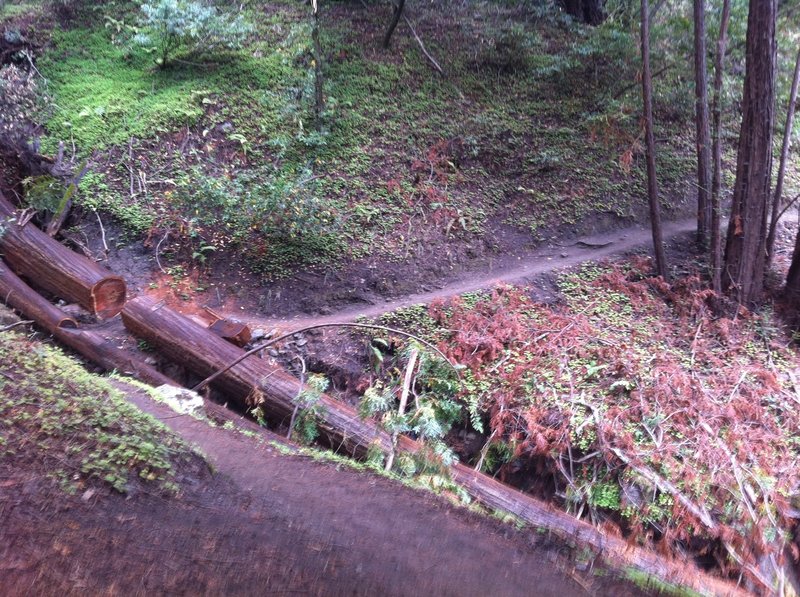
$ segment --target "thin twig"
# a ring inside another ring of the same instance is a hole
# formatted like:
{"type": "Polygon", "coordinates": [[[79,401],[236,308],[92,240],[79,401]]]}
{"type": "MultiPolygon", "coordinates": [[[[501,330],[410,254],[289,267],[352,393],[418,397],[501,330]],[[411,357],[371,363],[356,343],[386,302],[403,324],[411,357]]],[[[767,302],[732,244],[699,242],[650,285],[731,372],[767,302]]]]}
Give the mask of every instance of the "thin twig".
{"type": "Polygon", "coordinates": [[[94,210],[96,216],[99,224],[101,233],[101,237],[104,249],[106,259],[108,258],[109,252],[109,248],[106,241],[106,236],[104,227],[101,219],[98,212],[94,210]]]}
{"type": "Polygon", "coordinates": [[[170,232],[168,229],[164,236],[157,244],[155,251],[155,258],[158,266],[161,272],[166,274],[166,272],[162,266],[160,262],[159,254],[160,252],[160,248],[163,242],[166,241],[168,236],[169,236],[170,232]]]}
{"type": "Polygon", "coordinates": [[[294,401],[295,403],[295,407],[291,416],[288,431],[286,436],[287,440],[291,440],[291,437],[296,417],[301,406],[301,399],[303,392],[303,387],[305,383],[306,364],[304,359],[298,355],[297,357],[300,361],[301,365],[300,384],[300,388],[294,401]]]}
{"type": "Polygon", "coordinates": [[[35,322],[31,320],[23,320],[1,327],[0,328],[0,332],[4,332],[12,329],[16,327],[24,325],[32,324],[35,322]]]}
{"type": "Polygon", "coordinates": [[[432,65],[442,76],[444,72],[439,64],[431,55],[427,50],[424,44],[420,38],[417,34],[413,26],[407,16],[403,14],[403,17],[413,36],[417,42],[421,50],[425,57],[429,60],[432,65]]]}

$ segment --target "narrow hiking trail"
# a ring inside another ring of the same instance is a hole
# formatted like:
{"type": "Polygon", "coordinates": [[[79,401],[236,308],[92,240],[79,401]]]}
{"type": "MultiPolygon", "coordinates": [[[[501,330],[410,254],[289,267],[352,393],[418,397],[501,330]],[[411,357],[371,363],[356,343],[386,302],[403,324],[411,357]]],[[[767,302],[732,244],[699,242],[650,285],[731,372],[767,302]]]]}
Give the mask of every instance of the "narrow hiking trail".
{"type": "MultiPolygon", "coordinates": [[[[399,297],[368,296],[351,289],[355,295],[352,302],[330,312],[316,315],[300,311],[280,316],[262,316],[252,312],[248,307],[235,302],[226,304],[218,310],[221,314],[256,327],[285,330],[302,328],[313,325],[355,321],[359,317],[372,318],[399,309],[489,288],[502,283],[525,283],[540,275],[607,258],[621,256],[634,250],[649,249],[652,242],[650,226],[637,225],[626,228],[583,237],[563,244],[550,243],[517,256],[500,256],[476,269],[455,276],[449,280],[442,280],[439,288],[414,293],[399,297]]],[[[695,240],[689,236],[696,228],[696,221],[693,217],[664,223],[664,241],[669,244],[681,243],[692,244],[695,240]]]]}

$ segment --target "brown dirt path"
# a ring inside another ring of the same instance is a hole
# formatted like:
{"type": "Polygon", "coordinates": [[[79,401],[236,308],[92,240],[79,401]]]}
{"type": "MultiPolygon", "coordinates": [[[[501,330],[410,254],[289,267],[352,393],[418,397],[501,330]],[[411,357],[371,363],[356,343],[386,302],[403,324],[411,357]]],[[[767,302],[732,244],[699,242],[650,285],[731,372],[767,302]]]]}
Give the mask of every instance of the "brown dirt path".
{"type": "Polygon", "coordinates": [[[181,497],[169,499],[153,495],[76,497],[60,496],[43,502],[40,493],[46,482],[28,479],[16,486],[13,473],[0,487],[0,581],[5,595],[167,594],[182,595],[308,594],[313,595],[573,595],[594,594],[639,595],[641,591],[626,582],[576,571],[565,555],[572,550],[530,530],[522,532],[448,504],[446,500],[373,475],[300,456],[282,455],[274,447],[233,431],[217,429],[153,402],[139,390],[131,390],[130,399],[196,445],[205,454],[215,474],[199,469],[183,476],[181,497]]]}
{"type": "MultiPolygon", "coordinates": [[[[351,282],[350,287],[342,288],[338,280],[325,277],[307,278],[285,285],[287,296],[304,294],[317,295],[351,293],[353,299],[326,313],[312,314],[302,311],[302,303],[296,302],[287,307],[278,308],[275,316],[259,316],[244,304],[230,303],[217,310],[225,315],[248,323],[254,326],[298,329],[308,325],[352,321],[359,317],[375,317],[387,312],[417,304],[427,304],[436,299],[447,298],[473,291],[491,288],[498,283],[524,283],[538,276],[584,263],[622,255],[638,249],[648,248],[652,242],[650,227],[638,226],[596,234],[562,244],[550,244],[521,254],[502,256],[493,261],[478,263],[473,268],[443,279],[436,289],[413,292],[400,297],[364,291],[356,287],[357,282],[351,282]]],[[[695,230],[696,220],[690,218],[666,223],[664,227],[665,242],[690,247],[694,241],[691,233],[695,230]]],[[[424,264],[419,264],[419,269],[424,269],[424,264]]]]}

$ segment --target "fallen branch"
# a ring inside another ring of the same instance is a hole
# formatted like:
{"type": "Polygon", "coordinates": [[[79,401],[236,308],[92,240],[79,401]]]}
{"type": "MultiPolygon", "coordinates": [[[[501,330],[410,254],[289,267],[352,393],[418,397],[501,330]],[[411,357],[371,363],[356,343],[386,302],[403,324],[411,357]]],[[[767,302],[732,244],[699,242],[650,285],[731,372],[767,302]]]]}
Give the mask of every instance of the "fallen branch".
{"type": "Polygon", "coordinates": [[[436,71],[443,75],[444,71],[436,60],[432,56],[427,50],[424,44],[420,38],[417,34],[411,22],[406,15],[403,15],[404,20],[418,44],[423,54],[429,61],[436,71]]]}
{"type": "Polygon", "coordinates": [[[0,332],[8,331],[16,327],[26,325],[32,324],[35,322],[32,320],[21,320],[16,322],[0,327],[0,332]]]}
{"type": "MultiPolygon", "coordinates": [[[[412,385],[414,369],[416,365],[418,354],[418,350],[415,349],[411,351],[404,378],[398,412],[400,417],[404,416],[410,390],[412,385]]],[[[385,466],[385,471],[391,471],[396,453],[396,449],[398,433],[394,432],[392,435],[392,449],[387,458],[385,466]]]]}

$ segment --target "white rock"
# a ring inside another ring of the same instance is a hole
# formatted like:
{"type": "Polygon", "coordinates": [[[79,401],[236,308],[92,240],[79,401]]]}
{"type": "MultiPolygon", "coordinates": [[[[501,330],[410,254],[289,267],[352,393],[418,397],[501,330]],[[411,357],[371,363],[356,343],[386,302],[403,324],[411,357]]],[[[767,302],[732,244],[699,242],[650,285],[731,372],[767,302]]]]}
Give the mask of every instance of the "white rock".
{"type": "Polygon", "coordinates": [[[182,414],[191,414],[203,412],[203,398],[197,393],[187,389],[166,385],[162,385],[154,389],[160,395],[161,399],[175,411],[182,414]]]}

